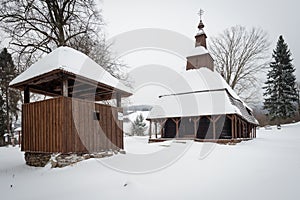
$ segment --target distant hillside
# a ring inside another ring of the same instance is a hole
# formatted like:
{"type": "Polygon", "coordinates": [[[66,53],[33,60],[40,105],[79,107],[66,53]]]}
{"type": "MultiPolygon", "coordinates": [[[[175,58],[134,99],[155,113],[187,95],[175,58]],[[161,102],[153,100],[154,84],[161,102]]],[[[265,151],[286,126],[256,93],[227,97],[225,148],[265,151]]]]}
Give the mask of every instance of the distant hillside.
{"type": "Polygon", "coordinates": [[[131,105],[133,106],[124,107],[123,111],[124,113],[124,115],[126,115],[139,111],[150,111],[152,108],[152,106],[148,105],[131,105]]]}

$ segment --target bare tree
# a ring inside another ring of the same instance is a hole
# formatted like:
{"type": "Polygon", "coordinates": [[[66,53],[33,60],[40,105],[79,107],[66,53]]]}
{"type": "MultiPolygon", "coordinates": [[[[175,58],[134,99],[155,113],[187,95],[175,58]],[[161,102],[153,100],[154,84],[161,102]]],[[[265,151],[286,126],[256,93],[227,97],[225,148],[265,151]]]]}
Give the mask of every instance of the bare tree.
{"type": "MultiPolygon", "coordinates": [[[[60,46],[69,46],[95,58],[103,56],[112,63],[114,67],[118,68],[117,63],[113,61],[107,48],[101,30],[103,22],[100,12],[97,8],[94,0],[2,0],[0,12],[0,27],[4,32],[8,33],[11,39],[10,46],[18,55],[18,65],[22,63],[26,67],[36,61],[42,54],[47,53],[60,46]],[[98,48],[97,55],[94,51],[98,48]]],[[[107,68],[112,66],[108,65],[102,67],[107,68]]]]}
{"type": "Polygon", "coordinates": [[[215,61],[216,70],[223,74],[226,81],[237,93],[245,101],[249,103],[253,103],[257,97],[257,90],[260,83],[259,80],[260,73],[265,70],[268,65],[268,54],[267,54],[270,44],[268,41],[266,32],[259,28],[253,28],[249,30],[241,26],[234,26],[226,30],[217,37],[212,38],[210,45],[212,54],[215,61]]]}

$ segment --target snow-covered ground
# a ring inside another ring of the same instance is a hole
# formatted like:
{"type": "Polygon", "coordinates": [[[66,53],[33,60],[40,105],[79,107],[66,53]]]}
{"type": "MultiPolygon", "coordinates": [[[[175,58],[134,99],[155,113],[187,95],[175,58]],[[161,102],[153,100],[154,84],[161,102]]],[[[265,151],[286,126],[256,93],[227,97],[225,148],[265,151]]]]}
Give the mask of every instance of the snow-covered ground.
{"type": "Polygon", "coordinates": [[[209,143],[183,142],[168,142],[152,144],[147,144],[147,137],[125,137],[126,155],[120,154],[106,159],[90,159],[74,165],[60,169],[52,169],[48,166],[41,168],[30,167],[25,165],[22,152],[16,147],[0,147],[0,199],[26,200],[81,199],[170,199],[175,200],[190,199],[221,200],[219,199],[244,200],[249,199],[296,200],[300,199],[299,185],[300,181],[300,123],[283,126],[281,130],[274,129],[268,130],[258,129],[258,138],[251,141],[240,143],[236,145],[217,145],[209,143]]]}

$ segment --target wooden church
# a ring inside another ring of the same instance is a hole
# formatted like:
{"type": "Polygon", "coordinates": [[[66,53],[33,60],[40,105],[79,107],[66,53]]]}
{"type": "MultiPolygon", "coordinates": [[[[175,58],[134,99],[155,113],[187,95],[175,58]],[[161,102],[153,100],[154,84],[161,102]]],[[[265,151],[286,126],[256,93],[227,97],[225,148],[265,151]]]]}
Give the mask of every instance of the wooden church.
{"type": "Polygon", "coordinates": [[[22,139],[21,150],[26,152],[35,153],[92,153],[110,149],[123,149],[123,123],[122,119],[123,111],[121,107],[121,98],[130,96],[132,91],[110,74],[86,55],[78,51],[68,47],[59,47],[35,63],[11,82],[9,86],[24,91],[24,102],[22,106],[22,139]],[[42,94],[49,97],[40,101],[30,102],[30,93],[42,94]],[[102,101],[116,99],[116,107],[98,103],[95,102],[102,101]]]}
{"type": "Polygon", "coordinates": [[[198,26],[198,32],[195,37],[195,47],[187,57],[186,71],[183,72],[178,80],[174,80],[174,83],[172,87],[173,93],[161,95],[158,101],[149,114],[147,118],[150,122],[149,137],[149,141],[163,141],[169,139],[193,139],[197,141],[222,142],[231,141],[246,140],[251,139],[256,137],[256,127],[258,124],[257,120],[253,116],[251,108],[245,104],[226,82],[220,74],[214,70],[214,61],[207,49],[206,42],[207,37],[204,31],[204,25],[200,17],[200,22],[198,26]],[[151,137],[154,133],[155,138],[151,137]],[[156,137],[160,134],[160,138],[156,137]]]}

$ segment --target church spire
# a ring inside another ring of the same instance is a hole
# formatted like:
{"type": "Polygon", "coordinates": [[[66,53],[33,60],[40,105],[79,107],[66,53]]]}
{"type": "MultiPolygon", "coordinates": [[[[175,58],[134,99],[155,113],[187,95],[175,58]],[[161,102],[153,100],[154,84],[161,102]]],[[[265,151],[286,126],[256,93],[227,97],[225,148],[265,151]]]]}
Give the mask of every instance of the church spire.
{"type": "Polygon", "coordinates": [[[195,47],[202,46],[206,48],[207,48],[206,43],[206,39],[207,37],[203,29],[205,27],[202,21],[202,16],[204,12],[201,8],[199,12],[198,13],[198,14],[200,17],[200,21],[198,27],[198,32],[195,37],[196,40],[195,47]]]}

